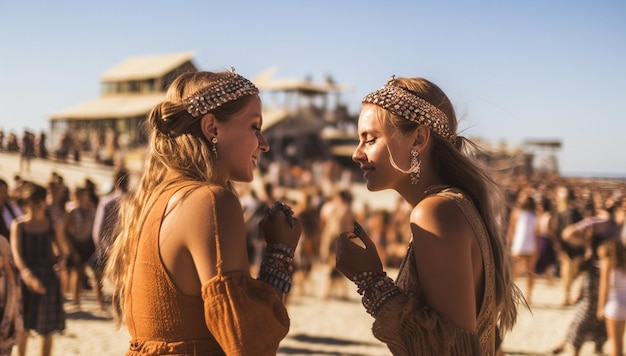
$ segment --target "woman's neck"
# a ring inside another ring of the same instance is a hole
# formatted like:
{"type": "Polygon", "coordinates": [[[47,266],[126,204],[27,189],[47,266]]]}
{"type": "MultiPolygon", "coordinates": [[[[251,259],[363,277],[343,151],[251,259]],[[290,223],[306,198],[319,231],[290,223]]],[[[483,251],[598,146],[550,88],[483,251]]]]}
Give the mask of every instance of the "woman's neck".
{"type": "Polygon", "coordinates": [[[407,190],[405,194],[400,193],[405,200],[412,206],[414,207],[425,198],[430,195],[437,192],[442,188],[446,186],[442,181],[438,180],[425,180],[420,182],[416,185],[412,185],[407,190]]]}

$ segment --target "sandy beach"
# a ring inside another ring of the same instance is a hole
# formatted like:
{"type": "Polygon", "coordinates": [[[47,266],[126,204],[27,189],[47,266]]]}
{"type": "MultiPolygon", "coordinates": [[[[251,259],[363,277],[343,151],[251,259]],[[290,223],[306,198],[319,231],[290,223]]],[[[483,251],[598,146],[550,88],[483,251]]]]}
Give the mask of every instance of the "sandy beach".
{"type": "MultiPolygon", "coordinates": [[[[322,268],[317,268],[314,272],[306,293],[300,296],[292,295],[288,302],[291,324],[290,332],[281,344],[278,355],[363,356],[376,356],[389,355],[388,350],[373,337],[370,331],[372,320],[362,307],[354,286],[348,284],[349,296],[346,300],[322,300],[318,297],[322,280],[322,268]]],[[[518,322],[513,331],[505,337],[503,348],[506,355],[550,355],[550,350],[562,340],[573,317],[574,307],[559,307],[562,297],[562,288],[558,279],[551,285],[541,279],[536,282],[532,311],[521,310],[518,322]]],[[[91,290],[86,292],[81,310],[77,310],[70,303],[66,303],[67,321],[65,333],[55,335],[53,343],[53,355],[123,355],[127,349],[129,337],[127,330],[116,328],[110,311],[100,311],[91,290]]],[[[25,178],[43,183],[47,181],[52,171],[56,171],[63,175],[69,187],[82,183],[86,177],[92,179],[103,192],[109,187],[112,171],[90,162],[60,164],[36,159],[31,164],[31,172],[19,172],[25,178]]],[[[19,155],[0,153],[0,176],[11,184],[13,175],[19,171],[19,155]]],[[[27,355],[38,355],[39,339],[32,334],[28,346],[27,355]]],[[[586,343],[580,355],[593,355],[593,344],[586,343]]],[[[515,281],[524,287],[524,280],[515,281]]],[[[610,348],[605,345],[605,355],[610,348]]]]}

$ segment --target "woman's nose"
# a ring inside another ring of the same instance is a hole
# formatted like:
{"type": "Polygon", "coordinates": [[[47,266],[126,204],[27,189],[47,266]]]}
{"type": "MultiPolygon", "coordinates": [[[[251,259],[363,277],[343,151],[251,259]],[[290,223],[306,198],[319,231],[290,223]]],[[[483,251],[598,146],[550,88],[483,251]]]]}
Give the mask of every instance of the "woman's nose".
{"type": "Polygon", "coordinates": [[[259,133],[258,137],[259,141],[259,146],[262,152],[268,152],[270,149],[270,147],[268,143],[262,134],[259,133]]]}
{"type": "Polygon", "coordinates": [[[353,153],[351,158],[352,158],[353,161],[358,163],[358,162],[362,160],[363,156],[363,154],[361,150],[360,151],[360,146],[358,146],[353,153]]]}

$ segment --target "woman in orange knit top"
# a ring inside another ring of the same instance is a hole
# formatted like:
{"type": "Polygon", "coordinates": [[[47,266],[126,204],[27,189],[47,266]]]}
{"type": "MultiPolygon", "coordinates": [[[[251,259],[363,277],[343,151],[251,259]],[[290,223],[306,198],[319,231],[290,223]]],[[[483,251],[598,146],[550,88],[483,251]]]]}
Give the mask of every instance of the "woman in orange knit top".
{"type": "Polygon", "coordinates": [[[167,92],[166,99],[152,110],[147,121],[150,131],[150,144],[146,166],[137,186],[123,202],[120,213],[121,223],[107,266],[107,273],[114,285],[114,304],[117,313],[126,324],[131,336],[129,355],[275,355],[281,340],[287,335],[289,320],[282,298],[290,289],[293,253],[302,230],[299,221],[293,218],[290,208],[278,202],[267,211],[261,225],[267,245],[258,280],[250,276],[242,208],[232,186],[232,181],[251,182],[260,154],[270,149],[261,132],[263,121],[258,90],[249,80],[233,72],[200,72],[183,74],[172,83],[167,92]]]}
{"type": "Polygon", "coordinates": [[[501,228],[498,223],[497,203],[498,189],[480,167],[462,152],[470,147],[471,141],[456,135],[457,123],[453,108],[448,98],[438,86],[422,78],[391,78],[387,84],[365,97],[358,122],[359,144],[352,157],[362,168],[368,191],[394,189],[413,207],[409,220],[412,238],[395,282],[385,274],[373,242],[356,222],[354,232],[343,233],[338,240],[337,268],[347,277],[356,283],[366,309],[375,319],[372,331],[376,337],[385,343],[394,355],[494,355],[498,347],[499,331],[510,330],[516,321],[518,299],[523,297],[512,281],[501,228]]]}

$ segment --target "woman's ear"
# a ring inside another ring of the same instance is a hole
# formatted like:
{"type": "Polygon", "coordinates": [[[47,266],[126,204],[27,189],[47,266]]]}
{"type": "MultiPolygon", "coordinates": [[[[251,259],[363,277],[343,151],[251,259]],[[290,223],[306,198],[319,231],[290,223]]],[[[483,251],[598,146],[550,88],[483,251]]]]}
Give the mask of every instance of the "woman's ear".
{"type": "Polygon", "coordinates": [[[430,139],[430,130],[427,126],[423,125],[418,125],[414,132],[414,134],[413,147],[418,149],[419,151],[427,145],[430,139]]]}
{"type": "Polygon", "coordinates": [[[209,141],[214,137],[217,135],[217,131],[215,123],[216,123],[216,119],[214,115],[210,113],[204,115],[201,119],[200,123],[200,127],[203,134],[209,141]]]}

